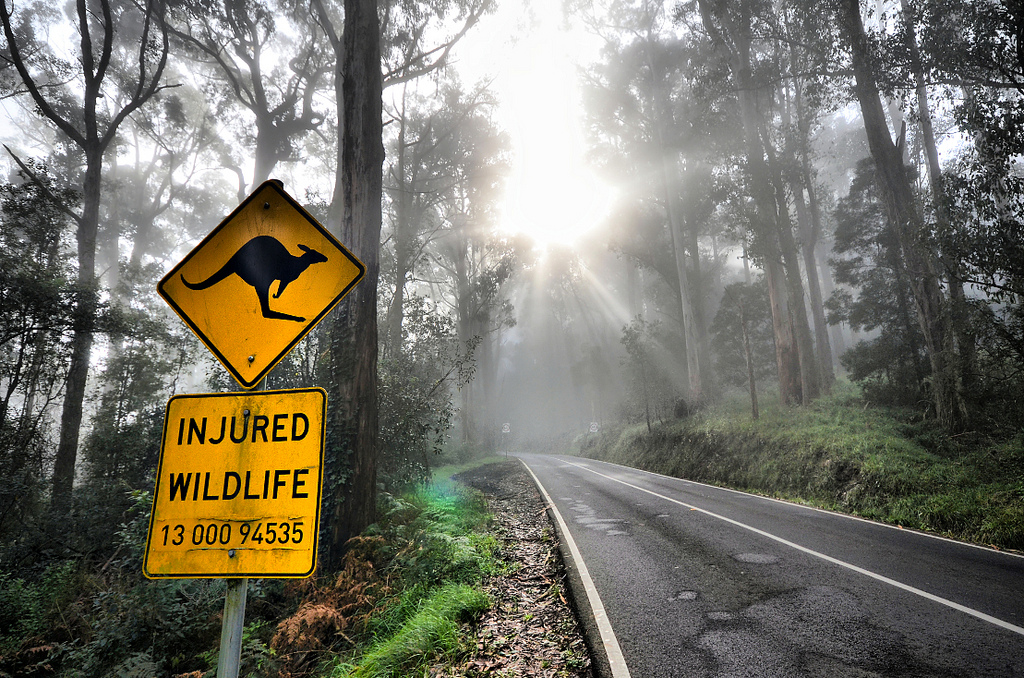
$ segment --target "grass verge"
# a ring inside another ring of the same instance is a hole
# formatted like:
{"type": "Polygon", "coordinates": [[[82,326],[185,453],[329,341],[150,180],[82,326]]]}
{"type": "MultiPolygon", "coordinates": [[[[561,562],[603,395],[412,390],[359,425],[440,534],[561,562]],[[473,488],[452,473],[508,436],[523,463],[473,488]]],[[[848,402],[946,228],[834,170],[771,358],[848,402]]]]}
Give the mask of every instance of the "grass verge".
{"type": "Polygon", "coordinates": [[[332,674],[332,678],[393,678],[409,675],[427,658],[454,657],[460,648],[460,623],[472,620],[489,607],[489,600],[483,592],[464,584],[449,584],[437,589],[421,601],[416,612],[393,634],[374,644],[362,657],[358,665],[341,667],[332,674]]]}
{"type": "Polygon", "coordinates": [[[423,674],[427,666],[456,660],[463,647],[460,630],[464,623],[474,621],[491,603],[479,585],[484,576],[498,571],[499,542],[489,531],[490,518],[483,496],[453,481],[444,479],[399,496],[387,496],[383,502],[380,521],[358,539],[373,546],[366,556],[355,555],[353,561],[361,571],[372,571],[376,587],[371,600],[364,601],[368,606],[345,651],[328,653],[332,656],[316,674],[336,678],[389,678],[423,674]]]}
{"type": "Polygon", "coordinates": [[[577,454],[680,477],[793,500],[1001,548],[1024,550],[1024,435],[997,441],[973,432],[951,438],[912,411],[864,406],[855,387],[839,383],[833,394],[805,407],[788,407],[763,396],[760,419],[752,420],[747,402],[735,397],[687,419],[659,424],[649,433],[646,426],[618,427],[580,437],[573,445],[577,454]]]}

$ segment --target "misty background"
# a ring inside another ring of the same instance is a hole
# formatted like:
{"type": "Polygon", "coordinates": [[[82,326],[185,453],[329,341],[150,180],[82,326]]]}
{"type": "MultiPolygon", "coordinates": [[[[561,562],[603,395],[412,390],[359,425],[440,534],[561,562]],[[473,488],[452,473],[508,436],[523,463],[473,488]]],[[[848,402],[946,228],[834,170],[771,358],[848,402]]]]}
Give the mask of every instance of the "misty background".
{"type": "MultiPolygon", "coordinates": [[[[359,288],[357,308],[374,308],[376,481],[383,489],[424,478],[433,464],[509,449],[556,450],[607,426],[646,425],[683,418],[725,398],[774,398],[793,407],[807,406],[841,380],[853,381],[867,404],[907,407],[952,435],[981,430],[1003,437],[1019,434],[1024,338],[1022,315],[1021,167],[1024,66],[1019,6],[961,0],[779,2],[707,0],[519,3],[479,0],[381,2],[383,190],[380,235],[346,243],[341,143],[342,6],[328,1],[228,0],[224,2],[87,0],[4,4],[1,219],[0,440],[4,478],[0,530],[12,535],[47,511],[87,500],[113,516],[124,510],[126,488],[146,488],[154,468],[166,399],[175,393],[238,389],[155,293],[156,282],[260,183],[274,177],[377,273],[359,288]]],[[[269,376],[269,389],[324,384],[337,408],[355,407],[334,389],[346,368],[333,327],[340,311],[327,319],[269,376]]]]}

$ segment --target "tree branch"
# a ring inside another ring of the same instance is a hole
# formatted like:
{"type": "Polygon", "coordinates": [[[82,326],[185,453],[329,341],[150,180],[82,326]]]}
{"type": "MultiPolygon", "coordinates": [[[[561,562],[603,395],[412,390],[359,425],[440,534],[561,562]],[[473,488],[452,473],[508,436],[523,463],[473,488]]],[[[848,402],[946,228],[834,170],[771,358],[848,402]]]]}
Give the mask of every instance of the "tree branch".
{"type": "Polygon", "coordinates": [[[49,188],[31,168],[8,146],[4,143],[4,148],[20,168],[29,178],[58,209],[74,220],[77,224],[81,225],[82,221],[82,217],[63,204],[49,188]]]}

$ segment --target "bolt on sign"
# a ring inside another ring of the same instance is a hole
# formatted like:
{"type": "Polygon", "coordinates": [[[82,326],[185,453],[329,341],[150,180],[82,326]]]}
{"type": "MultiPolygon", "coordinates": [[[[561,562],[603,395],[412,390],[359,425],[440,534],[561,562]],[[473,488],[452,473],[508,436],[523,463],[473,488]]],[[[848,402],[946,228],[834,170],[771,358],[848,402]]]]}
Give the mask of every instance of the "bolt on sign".
{"type": "Polygon", "coordinates": [[[158,283],[158,292],[242,386],[252,389],[365,275],[365,266],[290,196],[276,180],[263,183],[158,283]]]}
{"type": "Polygon", "coordinates": [[[210,394],[175,396],[168,402],[143,569],[148,578],[173,578],[306,577],[315,569],[321,489],[326,392],[319,388],[263,392],[210,394]]]}

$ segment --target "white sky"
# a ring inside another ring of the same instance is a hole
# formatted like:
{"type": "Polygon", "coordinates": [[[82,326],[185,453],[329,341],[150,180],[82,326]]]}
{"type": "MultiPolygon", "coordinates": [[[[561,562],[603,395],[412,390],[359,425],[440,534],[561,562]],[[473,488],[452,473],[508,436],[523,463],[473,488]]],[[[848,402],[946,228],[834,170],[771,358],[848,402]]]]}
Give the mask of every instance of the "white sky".
{"type": "Polygon", "coordinates": [[[503,230],[530,235],[541,247],[553,243],[572,244],[601,222],[609,209],[614,196],[611,188],[602,184],[586,166],[577,66],[592,61],[596,54],[596,38],[564,27],[559,0],[534,0],[524,3],[503,1],[496,13],[483,19],[455,50],[455,67],[468,85],[485,78],[493,78],[493,88],[501,101],[496,122],[509,133],[513,143],[513,171],[503,209],[503,230]]]}

